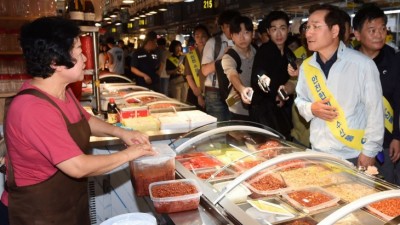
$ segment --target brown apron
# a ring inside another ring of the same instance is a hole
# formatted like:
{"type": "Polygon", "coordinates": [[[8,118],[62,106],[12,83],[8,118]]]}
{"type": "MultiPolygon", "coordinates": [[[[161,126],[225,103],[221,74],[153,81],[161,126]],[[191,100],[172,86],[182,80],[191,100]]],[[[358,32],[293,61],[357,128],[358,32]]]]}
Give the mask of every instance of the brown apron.
{"type": "MultiPolygon", "coordinates": [[[[65,174],[59,170],[50,178],[40,183],[32,185],[19,187],[16,186],[14,178],[13,168],[10,160],[8,160],[8,180],[9,202],[9,209],[10,225],[48,225],[52,224],[61,225],[90,225],[89,208],[89,202],[87,188],[87,178],[79,179],[72,178],[65,174]]],[[[84,153],[88,152],[89,148],[90,128],[88,122],[84,116],[71,92],[67,91],[71,100],[74,101],[81,114],[81,121],[72,124],[56,103],[46,95],[34,89],[26,89],[17,94],[19,95],[26,94],[31,94],[49,102],[57,108],[62,114],[67,125],[69,134],[84,153]]]]}

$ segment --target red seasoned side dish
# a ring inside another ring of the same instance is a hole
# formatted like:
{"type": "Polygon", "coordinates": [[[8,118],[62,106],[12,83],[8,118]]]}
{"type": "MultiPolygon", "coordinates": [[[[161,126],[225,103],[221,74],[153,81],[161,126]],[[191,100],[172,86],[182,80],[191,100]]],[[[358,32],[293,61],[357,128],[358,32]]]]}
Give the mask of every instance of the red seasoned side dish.
{"type": "MultiPolygon", "coordinates": [[[[212,174],[213,175],[215,172],[216,171],[212,171],[208,172],[205,172],[199,173],[196,175],[200,178],[205,180],[206,179],[210,178],[212,174]]],[[[217,175],[216,173],[216,177],[222,177],[230,175],[227,172],[223,171],[219,172],[217,175]]]]}
{"type": "Polygon", "coordinates": [[[148,107],[151,109],[161,109],[165,108],[178,107],[178,105],[177,104],[169,103],[159,103],[151,105],[148,107]]]}
{"type": "Polygon", "coordinates": [[[315,191],[311,191],[301,190],[299,191],[295,191],[291,193],[288,194],[288,196],[303,206],[308,207],[313,207],[319,205],[323,203],[331,200],[332,198],[329,196],[320,192],[315,191]]]}
{"type": "Polygon", "coordinates": [[[144,104],[145,104],[156,101],[158,98],[153,96],[145,96],[141,97],[138,97],[139,100],[144,104]]]}
{"type": "Polygon", "coordinates": [[[400,215],[400,199],[398,198],[394,198],[392,199],[388,199],[377,202],[370,204],[370,206],[381,212],[389,217],[395,217],[399,215],[400,215]]]}
{"type": "Polygon", "coordinates": [[[250,180],[250,185],[254,187],[256,189],[260,191],[264,191],[275,190],[282,188],[286,188],[287,187],[285,183],[272,175],[265,175],[260,178],[256,178],[251,181],[250,180]]]}
{"type": "Polygon", "coordinates": [[[236,163],[232,166],[234,167],[236,171],[241,172],[243,172],[261,163],[263,161],[257,160],[250,160],[246,161],[242,161],[234,162],[236,163]]]}
{"type": "Polygon", "coordinates": [[[200,200],[200,194],[198,190],[195,185],[188,182],[181,182],[177,181],[179,182],[161,184],[152,186],[151,190],[151,194],[154,206],[157,213],[170,213],[190,210],[195,209],[198,207],[200,200]],[[196,194],[199,194],[199,195],[192,197],[196,194]]]}
{"type": "Polygon", "coordinates": [[[194,157],[196,158],[192,158],[185,160],[179,160],[184,167],[190,170],[192,169],[205,168],[214,168],[217,166],[222,166],[221,162],[213,158],[209,157],[194,157]]]}
{"type": "Polygon", "coordinates": [[[304,221],[296,221],[292,222],[284,225],[313,225],[317,223],[311,223],[304,221]]]}
{"type": "Polygon", "coordinates": [[[267,141],[263,144],[259,145],[258,148],[259,150],[271,148],[278,147],[282,146],[280,142],[276,140],[270,140],[268,141],[267,141]]]}
{"type": "Polygon", "coordinates": [[[207,156],[206,153],[200,152],[192,152],[194,153],[189,153],[177,155],[175,158],[178,159],[190,158],[197,157],[207,156]]]}
{"type": "Polygon", "coordinates": [[[283,162],[277,164],[277,167],[282,167],[282,170],[280,171],[287,171],[295,169],[304,168],[304,161],[299,159],[294,159],[296,160],[290,160],[283,162]]]}
{"type": "Polygon", "coordinates": [[[158,198],[173,197],[191,194],[197,193],[198,192],[196,188],[193,184],[181,182],[177,183],[168,183],[155,186],[152,189],[152,193],[153,197],[158,198]]]}

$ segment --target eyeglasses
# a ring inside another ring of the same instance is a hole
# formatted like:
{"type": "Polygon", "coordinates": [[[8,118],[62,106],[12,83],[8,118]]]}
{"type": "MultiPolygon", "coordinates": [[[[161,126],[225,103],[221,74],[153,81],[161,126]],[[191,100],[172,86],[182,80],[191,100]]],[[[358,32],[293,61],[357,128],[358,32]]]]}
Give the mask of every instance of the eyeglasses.
{"type": "Polygon", "coordinates": [[[319,25],[307,25],[305,28],[306,31],[316,31],[321,29],[322,27],[327,26],[329,25],[326,24],[323,24],[319,25]]]}

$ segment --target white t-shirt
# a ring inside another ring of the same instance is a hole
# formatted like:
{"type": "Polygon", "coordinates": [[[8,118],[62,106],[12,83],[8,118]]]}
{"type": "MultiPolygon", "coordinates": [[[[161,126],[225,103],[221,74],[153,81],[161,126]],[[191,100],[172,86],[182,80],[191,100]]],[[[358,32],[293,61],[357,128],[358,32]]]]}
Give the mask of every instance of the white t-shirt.
{"type": "Polygon", "coordinates": [[[113,59],[113,64],[108,66],[110,67],[109,68],[110,72],[117,74],[124,74],[124,62],[125,64],[124,54],[123,50],[120,48],[115,46],[109,50],[108,53],[110,53],[113,59]]]}
{"type": "MultiPolygon", "coordinates": [[[[215,61],[214,56],[215,43],[215,39],[216,38],[212,37],[207,42],[203,50],[203,54],[201,63],[202,65],[210,63],[215,61]]],[[[221,36],[221,49],[218,55],[217,59],[221,59],[225,51],[225,50],[228,46],[230,47],[234,46],[233,42],[226,37],[224,33],[222,33],[221,36]]],[[[209,86],[212,87],[213,83],[214,73],[207,75],[205,82],[205,86],[209,86]]],[[[216,78],[215,88],[216,87],[218,87],[218,82],[216,78]]]]}

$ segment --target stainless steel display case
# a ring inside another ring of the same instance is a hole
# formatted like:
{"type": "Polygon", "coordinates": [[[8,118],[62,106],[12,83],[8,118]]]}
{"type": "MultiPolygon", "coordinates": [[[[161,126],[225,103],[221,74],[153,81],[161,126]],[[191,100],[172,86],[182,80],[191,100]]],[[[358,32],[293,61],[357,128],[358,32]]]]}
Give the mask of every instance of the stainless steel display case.
{"type": "Polygon", "coordinates": [[[242,224],[291,224],[296,221],[306,221],[310,224],[316,224],[321,221],[321,224],[369,224],[374,225],[385,224],[387,220],[365,207],[373,201],[364,201],[371,196],[377,201],[387,198],[400,197],[398,187],[359,171],[349,162],[328,154],[312,151],[285,140],[280,134],[270,129],[258,124],[235,121],[216,124],[211,130],[206,126],[195,130],[174,141],[171,145],[177,153],[176,164],[176,171],[179,177],[197,179],[203,192],[202,203],[203,208],[213,209],[222,218],[226,219],[225,223],[242,224]],[[352,207],[344,213],[339,211],[340,218],[330,219],[329,215],[354,203],[358,207],[352,207]],[[317,197],[315,201],[310,199],[308,204],[303,202],[305,198],[296,199],[302,194],[310,194],[317,197]],[[266,207],[268,212],[262,212],[253,205],[257,203],[273,207],[266,207]],[[282,208],[285,214],[272,212],[278,208],[282,208]],[[244,187],[251,191],[242,191],[244,187]]]}

